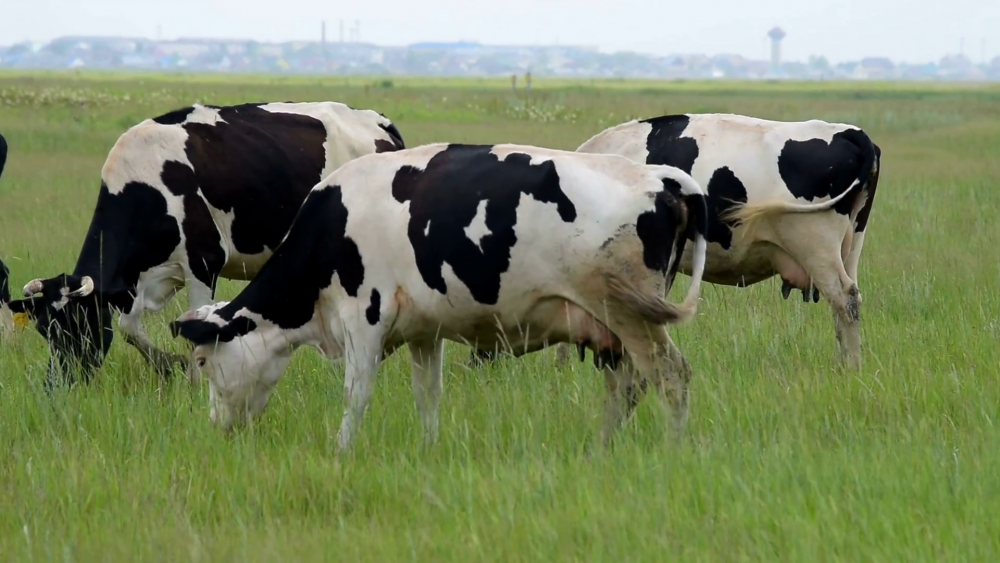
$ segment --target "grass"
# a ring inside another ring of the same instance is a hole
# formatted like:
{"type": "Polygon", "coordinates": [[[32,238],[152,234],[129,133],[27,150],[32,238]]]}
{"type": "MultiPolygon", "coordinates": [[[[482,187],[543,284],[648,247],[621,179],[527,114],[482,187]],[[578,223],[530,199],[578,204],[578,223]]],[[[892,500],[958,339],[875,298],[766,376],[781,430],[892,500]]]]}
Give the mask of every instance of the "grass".
{"type": "MultiPolygon", "coordinates": [[[[573,560],[990,561],[1000,559],[1000,523],[992,512],[1000,501],[1000,385],[997,380],[1000,307],[997,215],[1000,211],[1000,89],[925,85],[537,82],[531,100],[511,94],[502,81],[394,79],[393,88],[366,87],[383,79],[361,79],[0,73],[0,129],[11,144],[8,168],[0,184],[0,254],[12,269],[13,287],[72,269],[95,202],[101,164],[118,135],[138,120],[193,102],[333,99],[382,111],[396,121],[410,146],[435,141],[525,143],[572,149],[601,129],[632,117],[674,112],[730,111],[770,118],[848,121],[864,127],[882,147],[884,171],[861,267],[865,368],[857,374],[837,370],[829,306],[782,300],[775,280],[745,290],[708,286],[697,321],[672,333],[695,369],[691,418],[684,448],[666,443],[666,418],[653,400],[646,400],[612,452],[593,455],[604,382],[590,363],[555,369],[549,351],[474,372],[463,366],[469,349],[449,344],[440,444],[422,452],[405,350],[386,362],[354,456],[335,461],[332,442],[342,414],[342,364],[329,365],[311,350],[299,351],[264,416],[250,429],[228,438],[208,426],[207,391],[178,381],[162,385],[120,337],[97,383],[48,398],[40,390],[47,354],[42,338],[29,331],[0,346],[0,556],[8,560],[187,560],[540,561],[573,560]]],[[[185,295],[146,322],[154,341],[180,351],[165,326],[183,310],[185,295]]],[[[224,283],[219,297],[232,298],[244,284],[224,283]]]]}

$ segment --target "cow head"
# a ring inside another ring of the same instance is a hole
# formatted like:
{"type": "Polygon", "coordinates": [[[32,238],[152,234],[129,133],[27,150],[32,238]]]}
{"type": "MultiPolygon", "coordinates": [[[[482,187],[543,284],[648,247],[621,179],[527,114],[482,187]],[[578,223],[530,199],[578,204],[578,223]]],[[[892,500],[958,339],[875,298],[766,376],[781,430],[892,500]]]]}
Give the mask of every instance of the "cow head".
{"type": "Polygon", "coordinates": [[[9,307],[15,313],[23,313],[35,321],[36,329],[49,344],[50,354],[49,383],[53,382],[57,366],[69,374],[75,367],[80,369],[85,381],[90,379],[94,371],[100,367],[111,345],[113,337],[112,316],[110,305],[95,288],[94,280],[88,276],[63,275],[44,280],[36,279],[25,285],[23,291],[25,299],[10,302],[9,307]]]}
{"type": "Polygon", "coordinates": [[[249,316],[235,316],[227,301],[186,312],[169,326],[174,337],[180,335],[194,345],[188,374],[194,381],[204,376],[208,379],[210,390],[210,421],[227,431],[260,413],[266,406],[274,387],[288,366],[294,348],[281,328],[242,308],[238,311],[249,316]]]}

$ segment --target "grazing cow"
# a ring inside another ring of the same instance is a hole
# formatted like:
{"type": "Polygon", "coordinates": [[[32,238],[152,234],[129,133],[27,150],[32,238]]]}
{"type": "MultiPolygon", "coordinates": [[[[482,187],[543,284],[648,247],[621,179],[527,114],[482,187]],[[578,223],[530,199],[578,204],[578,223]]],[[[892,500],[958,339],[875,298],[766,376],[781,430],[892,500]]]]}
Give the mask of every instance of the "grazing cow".
{"type": "Polygon", "coordinates": [[[50,380],[57,367],[69,368],[71,363],[81,364],[85,382],[102,363],[112,341],[112,310],[121,311],[120,325],[127,341],[164,375],[183,357],[155,348],[140,323],[144,312],[161,310],[176,291],[187,285],[191,308],[212,303],[218,278],[251,280],[282,240],[309,190],[343,163],[363,155],[403,148],[402,137],[391,121],[373,110],[356,110],[337,102],[247,104],[223,107],[195,105],[146,120],[126,131],[112,148],[102,170],[102,181],[93,218],[73,273],[27,283],[23,292],[28,299],[13,302],[12,308],[28,312],[51,347],[50,380]]]}
{"type": "Polygon", "coordinates": [[[405,343],[413,356],[413,391],[427,442],[436,441],[442,382],[443,340],[491,346],[503,341],[519,356],[560,341],[589,347],[604,370],[609,391],[604,428],[605,441],[632,410],[650,381],[670,400],[678,432],[686,419],[689,367],[681,358],[665,355],[672,347],[664,325],[691,319],[697,307],[706,222],[704,194],[690,176],[672,167],[640,165],[615,155],[589,155],[524,146],[435,144],[397,152],[367,156],[348,163],[311,191],[285,240],[254,280],[234,300],[189,311],[171,325],[172,332],[195,344],[191,375],[206,374],[210,382],[211,420],[227,430],[262,411],[297,347],[312,344],[330,358],[346,356],[345,411],[338,435],[338,448],[349,449],[371,398],[380,361],[405,343]],[[696,239],[693,282],[682,306],[664,302],[689,233],[696,239]]]}
{"type": "MultiPolygon", "coordinates": [[[[12,314],[8,306],[11,299],[9,288],[9,270],[2,260],[0,260],[0,336],[4,336],[12,331],[14,327],[12,314]]],[[[0,134],[0,176],[1,178],[6,161],[7,155],[7,146],[6,139],[0,134]]]]}
{"type": "MultiPolygon", "coordinates": [[[[777,122],[729,114],[672,115],[621,124],[595,135],[578,148],[577,152],[617,154],[641,163],[672,165],[689,173],[707,191],[709,226],[707,238],[710,242],[704,279],[710,283],[743,287],[780,275],[783,282],[781,292],[786,300],[792,288],[801,289],[804,300],[817,302],[822,294],[832,305],[841,360],[851,367],[861,367],[860,314],[861,297],[858,288],[858,264],[878,181],[881,151],[862,130],[854,126],[813,120],[804,122],[777,122]]],[[[680,271],[691,272],[692,255],[684,254],[680,271]]],[[[559,355],[564,359],[568,353],[564,348],[559,355]]]]}

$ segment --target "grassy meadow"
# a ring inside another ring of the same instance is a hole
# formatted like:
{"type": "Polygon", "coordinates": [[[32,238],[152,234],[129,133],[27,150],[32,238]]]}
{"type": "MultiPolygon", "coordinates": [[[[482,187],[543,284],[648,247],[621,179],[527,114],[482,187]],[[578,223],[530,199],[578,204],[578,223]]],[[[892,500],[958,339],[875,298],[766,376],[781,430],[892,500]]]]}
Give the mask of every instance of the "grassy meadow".
{"type": "MultiPolygon", "coordinates": [[[[695,370],[689,427],[681,448],[667,441],[666,417],[651,395],[611,451],[593,454],[605,388],[589,358],[557,370],[551,350],[477,371],[465,366],[469,349],[449,343],[439,445],[425,452],[410,389],[408,353],[404,349],[385,363],[354,454],[337,461],[333,441],[342,413],[342,363],[328,364],[312,349],[298,352],[264,415],[252,427],[227,438],[208,424],[207,388],[193,388],[180,378],[163,385],[119,335],[96,383],[46,397],[41,389],[48,349],[32,328],[0,346],[0,558],[13,561],[307,561],[971,561],[1000,561],[1000,378],[1000,189],[1000,87],[896,84],[799,84],[535,80],[530,99],[503,80],[371,79],[0,73],[0,130],[10,143],[9,163],[0,184],[0,256],[11,267],[14,292],[30,279],[71,272],[96,200],[102,163],[119,134],[142,119],[193,103],[334,100],[381,111],[396,121],[409,146],[432,142],[514,142],[573,149],[601,129],[634,117],[686,112],[730,112],[787,120],[818,118],[862,125],[883,149],[883,169],[860,270],[864,367],[858,374],[837,369],[832,315],[826,302],[803,304],[797,292],[784,302],[777,278],[747,289],[706,286],[698,319],[671,332],[695,370]]],[[[145,323],[155,343],[180,351],[166,324],[184,310],[186,292],[145,323]]],[[[224,282],[219,298],[235,297],[244,283],[224,282]]]]}

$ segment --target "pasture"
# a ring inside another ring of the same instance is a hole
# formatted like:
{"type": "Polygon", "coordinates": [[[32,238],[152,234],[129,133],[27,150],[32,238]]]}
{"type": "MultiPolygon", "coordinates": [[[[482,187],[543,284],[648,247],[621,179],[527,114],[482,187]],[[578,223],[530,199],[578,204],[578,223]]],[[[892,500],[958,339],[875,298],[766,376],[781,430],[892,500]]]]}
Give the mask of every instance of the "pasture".
{"type": "MultiPolygon", "coordinates": [[[[604,391],[603,378],[588,359],[557,370],[552,350],[482,369],[467,368],[468,347],[447,345],[440,443],[425,452],[410,389],[408,354],[404,348],[384,364],[355,452],[337,461],[333,438],[342,414],[343,364],[328,364],[313,350],[299,350],[266,412],[253,426],[228,438],[209,425],[206,387],[192,388],[181,376],[164,385],[119,336],[96,383],[46,397],[41,388],[49,352],[32,327],[0,346],[0,556],[7,560],[63,560],[638,561],[689,560],[845,561],[1000,560],[1000,522],[992,512],[1000,501],[1000,222],[1000,87],[884,84],[745,84],[535,80],[530,100],[503,80],[366,79],[65,74],[0,75],[0,130],[11,144],[7,168],[0,182],[0,257],[9,265],[15,294],[30,279],[71,271],[91,217],[103,161],[119,134],[142,119],[193,103],[331,99],[381,111],[396,122],[408,146],[432,142],[517,142],[572,150],[598,131],[631,118],[683,112],[731,112],[776,119],[818,118],[861,125],[882,148],[882,174],[860,269],[864,366],[857,374],[837,368],[830,305],[782,299],[777,278],[745,290],[705,285],[698,318],[671,334],[694,368],[690,421],[682,448],[668,442],[664,414],[650,395],[610,452],[594,452],[604,391]]],[[[185,293],[145,323],[154,342],[182,352],[182,341],[171,341],[167,323],[183,312],[185,293]]],[[[219,299],[233,298],[245,283],[222,282],[219,299]]],[[[671,299],[684,295],[688,278],[680,277],[671,299]]]]}

